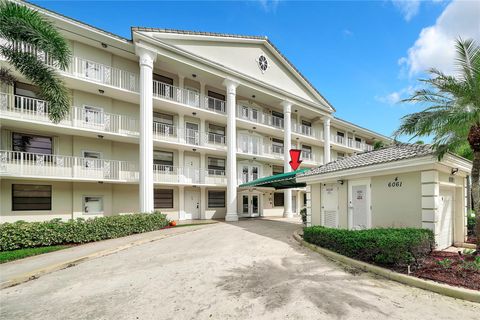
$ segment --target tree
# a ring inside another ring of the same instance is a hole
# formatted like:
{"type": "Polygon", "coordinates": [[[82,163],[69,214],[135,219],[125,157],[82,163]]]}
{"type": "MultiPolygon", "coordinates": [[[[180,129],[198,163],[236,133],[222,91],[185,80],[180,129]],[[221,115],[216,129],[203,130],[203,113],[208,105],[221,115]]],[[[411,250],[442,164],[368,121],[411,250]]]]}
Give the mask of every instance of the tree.
{"type": "Polygon", "coordinates": [[[472,191],[473,207],[476,217],[477,253],[480,253],[480,186],[479,182],[480,168],[480,48],[474,40],[463,40],[459,38],[456,42],[456,49],[457,57],[455,62],[458,69],[458,74],[454,76],[447,75],[436,69],[430,69],[428,72],[431,78],[419,80],[426,85],[425,89],[415,91],[410,98],[403,100],[404,102],[421,103],[426,104],[426,108],[422,111],[404,116],[399,127],[394,134],[397,137],[401,135],[409,135],[413,138],[433,135],[432,145],[440,159],[448,152],[460,152],[467,154],[464,149],[467,143],[473,154],[473,163],[471,175],[472,181],[472,191]]]}
{"type": "MultiPolygon", "coordinates": [[[[4,0],[0,0],[0,37],[7,41],[0,41],[0,52],[17,71],[39,88],[40,96],[48,102],[50,119],[56,123],[60,121],[69,113],[70,101],[69,93],[57,74],[56,68],[64,70],[70,65],[71,52],[67,42],[55,28],[51,22],[42,17],[39,12],[31,9],[24,5],[4,0]],[[30,50],[21,50],[28,47],[30,50]]],[[[12,77],[6,69],[2,69],[0,80],[4,82],[12,77]]]]}
{"type": "Polygon", "coordinates": [[[385,146],[383,142],[381,141],[375,141],[374,146],[373,145],[374,150],[376,150],[384,147],[385,146]]]}

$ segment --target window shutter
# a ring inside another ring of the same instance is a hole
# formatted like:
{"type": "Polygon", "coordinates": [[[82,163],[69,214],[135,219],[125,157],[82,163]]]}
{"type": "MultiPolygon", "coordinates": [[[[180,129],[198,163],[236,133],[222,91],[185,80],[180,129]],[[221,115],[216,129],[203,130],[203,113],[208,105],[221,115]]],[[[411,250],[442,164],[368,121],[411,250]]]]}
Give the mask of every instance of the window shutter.
{"type": "Polygon", "coordinates": [[[5,150],[9,151],[12,150],[12,132],[8,130],[2,130],[2,135],[1,133],[2,138],[0,141],[1,146],[0,147],[1,150],[5,150]]]}

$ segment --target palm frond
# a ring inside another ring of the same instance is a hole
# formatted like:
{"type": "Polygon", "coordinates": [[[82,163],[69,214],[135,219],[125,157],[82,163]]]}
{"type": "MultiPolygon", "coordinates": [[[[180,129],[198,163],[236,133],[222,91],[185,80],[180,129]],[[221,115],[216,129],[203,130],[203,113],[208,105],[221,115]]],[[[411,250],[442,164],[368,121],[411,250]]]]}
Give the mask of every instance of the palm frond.
{"type": "Polygon", "coordinates": [[[32,10],[26,6],[13,2],[2,0],[0,2],[0,36],[8,40],[13,42],[17,41],[27,43],[46,53],[58,62],[59,67],[64,70],[68,67],[71,59],[71,51],[67,42],[56,29],[51,22],[42,17],[38,11],[32,10]]]}
{"type": "Polygon", "coordinates": [[[0,82],[10,86],[14,84],[17,80],[13,74],[12,74],[11,70],[5,67],[0,67],[0,82]]]}
{"type": "Polygon", "coordinates": [[[49,117],[53,122],[58,123],[69,113],[70,99],[68,91],[54,69],[38,60],[36,57],[28,53],[20,52],[13,50],[7,46],[0,46],[0,52],[14,67],[34,84],[39,87],[41,97],[48,101],[49,105],[49,117]]]}

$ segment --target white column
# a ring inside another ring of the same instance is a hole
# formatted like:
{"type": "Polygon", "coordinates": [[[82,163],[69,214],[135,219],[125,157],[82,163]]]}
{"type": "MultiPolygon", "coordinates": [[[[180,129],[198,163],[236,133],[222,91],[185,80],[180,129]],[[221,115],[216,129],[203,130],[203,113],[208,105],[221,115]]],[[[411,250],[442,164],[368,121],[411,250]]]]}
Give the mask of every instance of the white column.
{"type": "Polygon", "coordinates": [[[183,89],[184,87],[184,78],[186,78],[182,75],[180,73],[178,76],[179,80],[178,87],[183,89]]]}
{"type": "Polygon", "coordinates": [[[207,219],[206,216],[206,203],[208,200],[206,194],[206,189],[205,187],[201,187],[200,189],[201,193],[200,208],[200,219],[207,219]]]}
{"type": "Polygon", "coordinates": [[[153,108],[152,104],[153,86],[153,64],[156,58],[156,53],[143,48],[137,47],[135,53],[139,56],[140,72],[140,159],[139,200],[140,212],[152,212],[154,208],[153,157],[153,108]]]}
{"type": "Polygon", "coordinates": [[[178,197],[179,201],[178,205],[179,211],[179,220],[185,220],[185,216],[184,201],[185,203],[184,196],[184,186],[179,186],[178,191],[178,197]]]}
{"type": "Polygon", "coordinates": [[[324,164],[325,164],[331,161],[330,139],[331,138],[330,131],[330,123],[331,119],[329,117],[325,117],[324,120],[323,124],[324,128],[324,164]]]}
{"type": "Polygon", "coordinates": [[[179,150],[178,153],[178,163],[177,167],[179,168],[178,171],[178,176],[179,174],[178,181],[180,183],[184,183],[185,181],[185,173],[184,169],[185,167],[184,154],[184,150],[179,150]]]}
{"type": "Polygon", "coordinates": [[[178,141],[183,143],[187,142],[185,140],[185,131],[184,116],[183,114],[179,114],[178,118],[177,137],[178,141]]]}
{"type": "Polygon", "coordinates": [[[237,185],[236,162],[236,111],[235,113],[236,105],[236,89],[239,84],[237,82],[230,79],[225,79],[224,84],[226,88],[227,95],[226,99],[227,123],[227,190],[227,211],[225,219],[227,221],[238,221],[237,206],[237,185]]]}
{"type": "MultiPolygon", "coordinates": [[[[290,155],[289,152],[292,146],[291,145],[291,106],[292,106],[291,102],[286,101],[282,102],[284,117],[284,172],[290,172],[291,168],[289,163],[290,159],[290,155]]],[[[292,206],[292,189],[284,189],[284,210],[283,217],[293,217],[292,206]]]]}
{"type": "Polygon", "coordinates": [[[207,169],[206,159],[206,155],[204,153],[200,153],[200,171],[201,183],[206,183],[207,169]]]}
{"type": "Polygon", "coordinates": [[[205,119],[200,119],[199,132],[199,137],[200,141],[199,142],[201,146],[206,144],[206,138],[207,140],[206,133],[206,124],[205,119]]]}
{"type": "Polygon", "coordinates": [[[205,93],[205,84],[204,82],[200,82],[200,107],[204,107],[206,104],[205,98],[206,94],[205,93]]]}

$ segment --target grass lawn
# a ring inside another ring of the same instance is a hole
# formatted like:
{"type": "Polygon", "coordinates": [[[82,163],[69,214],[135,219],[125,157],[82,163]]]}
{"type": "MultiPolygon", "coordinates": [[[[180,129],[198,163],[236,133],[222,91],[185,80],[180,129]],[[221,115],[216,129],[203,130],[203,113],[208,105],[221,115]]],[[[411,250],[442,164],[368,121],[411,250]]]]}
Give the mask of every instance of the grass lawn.
{"type": "Polygon", "coordinates": [[[36,255],[55,251],[71,247],[66,245],[56,245],[58,246],[53,246],[33,248],[29,248],[9,251],[0,251],[0,264],[3,263],[36,255]]]}

